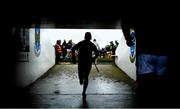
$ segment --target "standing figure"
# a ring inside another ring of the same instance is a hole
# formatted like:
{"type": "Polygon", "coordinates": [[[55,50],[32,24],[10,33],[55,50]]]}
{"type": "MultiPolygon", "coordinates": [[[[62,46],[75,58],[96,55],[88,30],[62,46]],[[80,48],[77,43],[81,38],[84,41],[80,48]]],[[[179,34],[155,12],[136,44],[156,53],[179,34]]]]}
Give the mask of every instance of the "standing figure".
{"type": "Polygon", "coordinates": [[[62,51],[61,44],[61,40],[57,40],[56,42],[55,49],[56,61],[55,60],[56,64],[59,64],[60,60],[60,58],[62,51]]]}

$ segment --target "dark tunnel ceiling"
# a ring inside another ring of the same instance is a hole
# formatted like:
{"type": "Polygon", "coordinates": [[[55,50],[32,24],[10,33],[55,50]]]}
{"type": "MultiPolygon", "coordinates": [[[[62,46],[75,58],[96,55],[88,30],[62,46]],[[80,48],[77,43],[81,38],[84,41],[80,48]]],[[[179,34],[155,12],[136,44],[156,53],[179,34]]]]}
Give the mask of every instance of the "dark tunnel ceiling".
{"type": "Polygon", "coordinates": [[[12,25],[16,27],[27,27],[32,28],[33,26],[31,25],[35,24],[39,24],[38,23],[45,26],[40,26],[43,28],[49,27],[49,25],[53,25],[52,29],[53,28],[62,28],[87,29],[116,29],[121,27],[116,25],[120,24],[119,23],[121,18],[118,16],[108,14],[108,15],[88,15],[77,15],[73,14],[67,15],[69,14],[63,15],[64,14],[60,15],[41,15],[29,16],[17,17],[14,19],[13,20],[12,25]]]}
{"type": "MultiPolygon", "coordinates": [[[[8,22],[10,24],[14,27],[33,27],[32,24],[37,24],[37,23],[50,25],[53,24],[55,29],[56,28],[99,28],[116,29],[117,25],[119,25],[120,20],[121,20],[122,16],[126,16],[126,15],[130,17],[135,16],[138,14],[139,17],[148,15],[149,16],[161,16],[164,11],[164,13],[165,17],[168,11],[169,7],[168,9],[166,6],[159,8],[159,4],[154,6],[155,3],[151,3],[147,2],[146,1],[144,5],[139,5],[142,3],[135,1],[130,3],[126,3],[118,1],[117,2],[113,1],[112,2],[108,1],[104,1],[99,3],[91,1],[87,2],[88,1],[82,1],[79,3],[76,1],[72,2],[68,1],[64,1],[64,3],[63,0],[59,3],[53,3],[48,1],[46,5],[44,3],[40,5],[34,5],[34,1],[33,3],[28,9],[27,5],[21,5],[20,11],[15,4],[14,6],[16,6],[8,13],[11,13],[8,22]]],[[[7,18],[5,15],[5,19],[7,18]]]]}

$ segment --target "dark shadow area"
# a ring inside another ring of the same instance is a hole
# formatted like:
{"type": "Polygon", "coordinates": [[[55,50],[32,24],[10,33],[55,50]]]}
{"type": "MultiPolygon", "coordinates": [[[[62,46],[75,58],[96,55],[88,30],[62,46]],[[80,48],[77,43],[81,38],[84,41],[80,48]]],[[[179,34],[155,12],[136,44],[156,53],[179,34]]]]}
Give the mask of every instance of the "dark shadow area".
{"type": "MultiPolygon", "coordinates": [[[[26,89],[21,88],[17,87],[15,79],[16,77],[16,71],[15,73],[16,65],[16,54],[15,43],[14,36],[13,38],[11,32],[12,28],[12,25],[10,24],[8,25],[6,24],[3,29],[4,30],[1,35],[5,37],[2,37],[2,42],[0,43],[0,47],[2,51],[2,52],[0,55],[2,57],[1,62],[1,67],[0,65],[1,70],[0,83],[1,88],[0,93],[0,107],[3,108],[11,108],[18,107],[16,108],[23,107],[30,107],[31,105],[31,97],[26,93],[26,89]]],[[[7,20],[7,22],[13,23],[11,21],[7,20]]]]}
{"type": "MultiPolygon", "coordinates": [[[[1,71],[0,84],[1,88],[0,93],[0,108],[18,108],[22,107],[24,108],[28,107],[32,107],[32,97],[27,92],[27,88],[21,88],[17,87],[15,79],[16,75],[17,76],[15,71],[16,65],[16,51],[13,45],[16,45],[15,40],[12,36],[11,32],[12,28],[17,27],[25,27],[29,28],[34,27],[34,24],[39,24],[42,20],[43,22],[41,23],[48,24],[52,21],[55,25],[54,29],[55,28],[76,28],[81,29],[85,28],[104,29],[116,29],[116,24],[126,12],[129,15],[128,7],[134,6],[135,5],[128,6],[124,8],[124,10],[117,8],[123,5],[118,3],[111,10],[108,4],[102,8],[98,6],[93,9],[87,9],[86,5],[79,9],[79,10],[75,8],[79,6],[72,6],[75,7],[66,12],[61,10],[67,9],[67,7],[62,8],[59,4],[55,6],[53,4],[52,6],[56,7],[56,12],[48,10],[49,8],[45,10],[42,9],[37,12],[35,11],[31,12],[32,14],[28,13],[28,10],[26,13],[22,12],[23,7],[19,10],[15,10],[18,6],[12,8],[11,12],[8,11],[7,13],[15,13],[15,15],[3,16],[2,22],[6,23],[2,25],[3,29],[2,38],[0,45],[1,52],[0,56],[2,60],[1,63],[1,71]],[[85,8],[87,12],[83,16],[80,10],[84,10],[85,8]],[[88,12],[98,12],[93,14],[88,14],[88,12]],[[89,27],[87,27],[88,24],[93,24],[89,27]],[[100,12],[95,10],[100,8],[100,12]],[[40,14],[40,12],[44,12],[44,14],[40,14]],[[57,12],[59,14],[53,14],[57,12]]],[[[179,19],[177,9],[165,9],[170,6],[165,7],[161,8],[159,4],[155,9],[153,5],[150,6],[149,11],[143,9],[147,5],[139,9],[133,8],[134,12],[135,13],[131,15],[137,15],[136,12],[141,13],[140,17],[144,15],[144,11],[147,12],[151,12],[150,10],[154,10],[155,14],[152,14],[147,20],[150,25],[152,21],[152,18],[156,18],[156,14],[160,15],[164,12],[164,17],[158,17],[165,29],[160,29],[164,34],[165,39],[170,41],[165,45],[172,49],[168,66],[169,68],[167,77],[162,81],[158,81],[143,83],[142,84],[144,87],[139,91],[138,89],[134,98],[136,102],[134,107],[145,107],[143,108],[152,107],[159,107],[164,108],[171,107],[180,107],[179,99],[180,95],[179,85],[180,81],[179,64],[180,60],[179,51],[179,19]],[[157,9],[162,9],[162,11],[156,12],[157,9]],[[139,10],[144,10],[142,12],[139,10]]],[[[156,44],[161,44],[165,40],[158,37],[149,42],[152,46],[154,42],[153,40],[158,40],[156,44]]],[[[82,101],[82,108],[88,108],[89,101],[82,101]]],[[[32,9],[32,4],[29,9],[32,9]]],[[[153,26],[148,28],[153,29],[153,26]]],[[[38,10],[39,8],[33,8],[38,10]]],[[[157,29],[156,25],[154,25],[157,29]]],[[[26,5],[22,6],[25,7],[26,5]]],[[[108,101],[111,102],[111,100],[108,101]]]]}
{"type": "Polygon", "coordinates": [[[81,103],[83,104],[78,108],[89,108],[88,103],[89,102],[85,99],[82,99],[81,103]]]}

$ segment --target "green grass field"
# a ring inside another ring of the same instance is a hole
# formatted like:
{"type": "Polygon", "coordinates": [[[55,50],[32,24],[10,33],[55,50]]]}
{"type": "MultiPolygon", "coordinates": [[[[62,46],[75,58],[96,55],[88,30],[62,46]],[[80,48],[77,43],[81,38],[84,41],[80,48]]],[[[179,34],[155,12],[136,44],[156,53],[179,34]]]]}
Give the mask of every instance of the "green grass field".
{"type": "Polygon", "coordinates": [[[113,58],[109,58],[105,57],[105,58],[98,57],[98,60],[96,61],[101,62],[113,62],[113,58]]]}

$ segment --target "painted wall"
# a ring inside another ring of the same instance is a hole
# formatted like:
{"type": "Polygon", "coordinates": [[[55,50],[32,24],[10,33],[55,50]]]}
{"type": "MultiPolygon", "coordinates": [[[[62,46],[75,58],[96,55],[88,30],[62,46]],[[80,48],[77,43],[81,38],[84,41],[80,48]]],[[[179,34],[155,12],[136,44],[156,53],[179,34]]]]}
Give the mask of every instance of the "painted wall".
{"type": "MultiPolygon", "coordinates": [[[[120,36],[119,42],[120,41],[118,46],[116,50],[116,56],[117,56],[115,60],[116,65],[122,70],[129,76],[133,79],[136,80],[136,69],[135,62],[133,63],[132,64],[129,57],[130,55],[129,56],[130,52],[130,48],[126,45],[126,41],[123,35],[123,33],[121,38],[120,36]]],[[[122,33],[122,31],[120,32],[122,33]]]]}
{"type": "MultiPolygon", "coordinates": [[[[69,38],[66,36],[68,36],[73,39],[72,36],[75,36],[75,39],[81,40],[84,39],[84,34],[88,30],[83,30],[84,29],[78,30],[72,30],[68,29],[64,30],[60,29],[41,29],[40,31],[40,35],[41,51],[39,56],[37,57],[34,52],[35,36],[35,29],[31,28],[33,29],[29,29],[30,52],[28,53],[29,57],[29,61],[27,62],[22,62],[24,61],[18,62],[16,64],[16,84],[20,87],[24,87],[30,84],[36,80],[41,76],[54,65],[55,65],[55,53],[53,45],[55,44],[56,40],[65,38],[64,39],[69,38]],[[70,34],[71,35],[63,34],[63,32],[68,33],[72,33],[70,34]],[[81,38],[77,37],[81,35],[81,38]],[[77,34],[77,33],[81,33],[82,34],[77,34]]],[[[109,30],[99,30],[100,32],[97,30],[87,29],[91,32],[94,37],[95,35],[98,39],[97,35],[102,38],[107,38],[102,34],[105,33],[109,35],[107,37],[111,36],[111,41],[112,39],[114,41],[113,37],[117,36],[119,44],[119,45],[116,51],[116,55],[118,56],[115,61],[118,67],[119,67],[133,79],[136,79],[136,72],[135,74],[136,69],[135,64],[130,62],[129,55],[129,47],[127,47],[126,42],[123,36],[121,29],[109,30]]],[[[108,42],[110,41],[108,38],[108,42]]]]}
{"type": "Polygon", "coordinates": [[[35,35],[35,29],[29,29],[30,51],[28,54],[29,56],[29,61],[27,62],[17,62],[16,65],[16,83],[18,87],[24,87],[28,85],[36,80],[41,76],[55,64],[55,53],[53,45],[50,39],[52,37],[48,35],[50,34],[46,34],[46,29],[41,29],[40,31],[40,35],[41,51],[39,56],[38,57],[36,56],[34,51],[35,35]]]}

